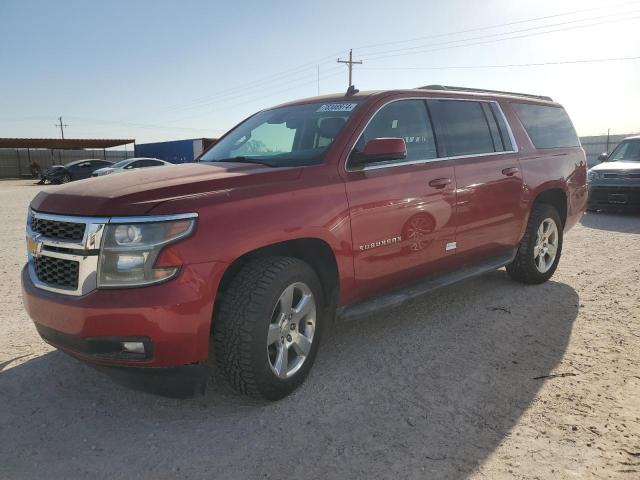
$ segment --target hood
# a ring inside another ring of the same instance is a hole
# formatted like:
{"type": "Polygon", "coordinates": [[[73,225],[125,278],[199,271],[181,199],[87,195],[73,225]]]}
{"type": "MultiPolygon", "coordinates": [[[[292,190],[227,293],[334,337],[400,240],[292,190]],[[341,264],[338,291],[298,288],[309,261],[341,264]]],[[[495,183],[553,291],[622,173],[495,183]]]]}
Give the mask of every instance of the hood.
{"type": "Polygon", "coordinates": [[[162,202],[195,196],[204,196],[221,192],[296,179],[300,174],[302,168],[272,168],[255,164],[227,163],[222,164],[202,162],[167,166],[163,168],[144,168],[130,171],[125,175],[106,175],[70,183],[48,189],[39,193],[31,203],[31,208],[42,212],[74,215],[97,216],[130,215],[143,215],[162,202]]]}
{"type": "Polygon", "coordinates": [[[608,162],[603,162],[591,168],[590,170],[595,171],[619,171],[636,170],[640,170],[640,161],[606,161],[608,162]]]}

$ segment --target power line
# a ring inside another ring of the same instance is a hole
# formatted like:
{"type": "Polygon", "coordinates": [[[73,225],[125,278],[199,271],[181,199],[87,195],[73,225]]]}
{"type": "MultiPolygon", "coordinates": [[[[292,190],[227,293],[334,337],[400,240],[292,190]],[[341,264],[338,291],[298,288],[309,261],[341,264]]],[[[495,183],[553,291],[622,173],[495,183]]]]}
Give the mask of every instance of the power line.
{"type": "Polygon", "coordinates": [[[369,44],[357,47],[356,50],[362,50],[382,46],[397,44],[442,37],[487,30],[543,20],[572,15],[605,9],[623,7],[627,5],[640,3],[640,1],[637,0],[613,5],[609,5],[560,13],[556,14],[514,21],[474,28],[436,34],[411,38],[412,39],[399,40],[374,44],[369,44]]]}
{"type": "MultiPolygon", "coordinates": [[[[247,90],[264,89],[266,84],[277,82],[278,86],[282,86],[281,78],[288,77],[293,73],[306,68],[331,63],[328,59],[335,56],[331,55],[312,62],[283,70],[259,79],[219,91],[212,95],[196,98],[185,104],[171,106],[161,110],[173,112],[192,109],[214,104],[224,99],[229,98],[230,94],[239,93],[231,96],[234,98],[243,97],[247,90]]],[[[369,49],[379,46],[403,43],[430,38],[436,38],[461,34],[538,21],[548,19],[612,8],[623,7],[627,5],[640,3],[639,0],[619,4],[571,11],[545,16],[526,19],[463,30],[398,41],[364,45],[357,49],[369,49]]],[[[445,43],[467,42],[475,38],[449,41],[445,43]]],[[[521,30],[499,33],[491,36],[513,34],[521,30]]],[[[547,28],[555,25],[543,25],[524,30],[547,28]]],[[[594,17],[574,21],[572,22],[593,20],[594,17]]],[[[374,52],[368,55],[379,55],[386,52],[374,52]]],[[[413,48],[423,48],[428,45],[421,45],[413,48]]],[[[375,59],[383,57],[369,57],[375,59]]]]}
{"type": "Polygon", "coordinates": [[[472,69],[495,68],[525,67],[554,65],[581,64],[616,61],[635,60],[639,60],[640,56],[636,57],[625,57],[598,59],[593,59],[551,62],[512,64],[488,65],[449,66],[424,67],[416,66],[405,67],[401,66],[379,67],[362,67],[363,70],[436,70],[459,69],[472,69]]]}
{"type": "MultiPolygon", "coordinates": [[[[628,12],[616,13],[609,15],[585,18],[577,20],[567,20],[569,21],[519,29],[506,32],[493,33],[455,40],[449,40],[442,42],[429,43],[403,48],[399,48],[372,53],[364,56],[364,60],[392,57],[391,53],[402,52],[409,55],[408,51],[422,49],[428,47],[437,47],[449,45],[456,43],[467,42],[478,40],[483,40],[489,38],[498,38],[519,33],[530,32],[534,30],[548,29],[554,27],[562,27],[566,25],[594,20],[601,20],[605,18],[609,18],[632,13],[639,13],[640,10],[633,10],[628,12]]],[[[558,31],[570,30],[608,23],[613,23],[630,19],[628,16],[624,18],[602,21],[585,25],[579,25],[569,28],[564,28],[553,30],[548,30],[541,32],[535,32],[531,35],[525,35],[512,38],[519,38],[527,36],[541,35],[558,31]]]]}
{"type": "MultiPolygon", "coordinates": [[[[619,19],[593,23],[585,25],[581,25],[540,32],[536,32],[527,34],[489,40],[458,45],[452,45],[444,46],[423,50],[412,51],[408,52],[404,49],[398,53],[394,54],[365,57],[365,60],[374,60],[422,53],[426,53],[464,47],[480,45],[535,36],[558,32],[591,27],[606,24],[615,23],[634,20],[640,18],[640,16],[636,16],[619,19]]],[[[468,41],[487,37],[478,37],[451,42],[443,42],[446,43],[452,43],[462,41],[468,41]]],[[[518,31],[506,33],[503,35],[510,35],[518,31]]]]}

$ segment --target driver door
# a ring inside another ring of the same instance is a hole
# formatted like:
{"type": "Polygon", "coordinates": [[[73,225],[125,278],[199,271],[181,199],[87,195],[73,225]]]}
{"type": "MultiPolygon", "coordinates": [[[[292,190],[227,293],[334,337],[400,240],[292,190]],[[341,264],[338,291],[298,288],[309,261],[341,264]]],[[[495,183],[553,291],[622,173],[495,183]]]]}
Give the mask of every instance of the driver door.
{"type": "Polygon", "coordinates": [[[434,134],[424,100],[409,99],[389,102],[372,117],[353,150],[361,153],[367,141],[376,138],[403,138],[407,148],[407,156],[404,160],[384,161],[368,164],[358,169],[347,164],[347,180],[346,185],[351,220],[356,286],[359,296],[364,297],[380,291],[388,290],[438,271],[453,262],[455,249],[455,180],[453,167],[449,161],[439,161],[434,134]]]}

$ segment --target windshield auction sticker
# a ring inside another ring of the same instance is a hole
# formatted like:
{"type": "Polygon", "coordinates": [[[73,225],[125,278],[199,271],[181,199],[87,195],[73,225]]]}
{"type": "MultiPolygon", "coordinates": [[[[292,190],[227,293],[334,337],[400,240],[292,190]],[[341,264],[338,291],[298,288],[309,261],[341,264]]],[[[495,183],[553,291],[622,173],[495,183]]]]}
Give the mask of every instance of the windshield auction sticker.
{"type": "Polygon", "coordinates": [[[324,104],[319,107],[315,112],[349,112],[353,110],[357,105],[356,103],[334,103],[330,104],[324,104]]]}

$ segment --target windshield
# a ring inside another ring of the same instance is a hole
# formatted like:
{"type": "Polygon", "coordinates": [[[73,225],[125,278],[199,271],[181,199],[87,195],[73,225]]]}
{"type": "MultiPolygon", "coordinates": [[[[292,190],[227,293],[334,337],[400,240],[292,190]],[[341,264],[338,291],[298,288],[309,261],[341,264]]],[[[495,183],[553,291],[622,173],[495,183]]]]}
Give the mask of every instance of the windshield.
{"type": "Polygon", "coordinates": [[[609,158],[609,161],[640,161],[640,139],[635,140],[630,140],[624,141],[618,145],[609,158]]]}
{"type": "Polygon", "coordinates": [[[216,144],[200,158],[201,161],[212,162],[227,162],[234,161],[256,163],[261,163],[272,167],[309,165],[321,163],[327,150],[358,106],[358,100],[349,102],[317,103],[284,107],[260,112],[248,119],[216,144]]]}

